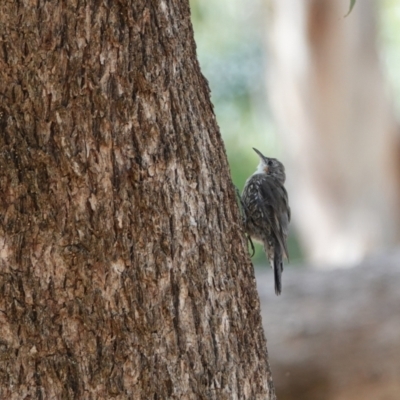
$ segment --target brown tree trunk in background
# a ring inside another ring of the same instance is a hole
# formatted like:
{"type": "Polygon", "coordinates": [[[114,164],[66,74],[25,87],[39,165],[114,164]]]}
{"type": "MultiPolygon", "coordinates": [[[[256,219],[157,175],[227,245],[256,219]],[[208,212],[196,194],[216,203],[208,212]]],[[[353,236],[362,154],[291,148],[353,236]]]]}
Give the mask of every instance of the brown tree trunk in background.
{"type": "Polygon", "coordinates": [[[187,1],[45,1],[0,2],[0,64],[1,131],[0,184],[0,398],[159,399],[274,399],[253,269],[248,256],[223,145],[211,105],[208,86],[199,69],[187,1]]]}
{"type": "Polygon", "coordinates": [[[289,160],[287,164],[296,173],[288,173],[293,213],[306,253],[313,261],[333,263],[354,262],[369,252],[378,251],[399,242],[400,232],[400,187],[399,138],[397,128],[386,94],[385,82],[382,76],[376,44],[378,11],[376,2],[372,0],[358,1],[348,18],[343,18],[349,7],[349,0],[272,0],[269,37],[271,54],[270,95],[289,160]]]}

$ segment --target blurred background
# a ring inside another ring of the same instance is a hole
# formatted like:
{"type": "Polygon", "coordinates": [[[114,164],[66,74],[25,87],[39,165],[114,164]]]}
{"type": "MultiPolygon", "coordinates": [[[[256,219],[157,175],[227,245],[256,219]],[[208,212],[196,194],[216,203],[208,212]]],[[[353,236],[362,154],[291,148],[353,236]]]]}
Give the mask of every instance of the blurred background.
{"type": "Polygon", "coordinates": [[[225,143],[234,183],[241,191],[247,178],[256,168],[259,160],[252,147],[284,161],[287,173],[287,185],[292,211],[291,235],[289,239],[290,265],[285,267],[282,296],[278,298],[273,294],[272,276],[260,246],[256,250],[255,263],[271,365],[279,399],[365,399],[400,400],[400,299],[397,289],[400,285],[400,70],[400,2],[393,0],[358,0],[350,15],[345,18],[351,0],[191,0],[192,15],[199,58],[203,73],[210,83],[213,104],[225,143]]]}

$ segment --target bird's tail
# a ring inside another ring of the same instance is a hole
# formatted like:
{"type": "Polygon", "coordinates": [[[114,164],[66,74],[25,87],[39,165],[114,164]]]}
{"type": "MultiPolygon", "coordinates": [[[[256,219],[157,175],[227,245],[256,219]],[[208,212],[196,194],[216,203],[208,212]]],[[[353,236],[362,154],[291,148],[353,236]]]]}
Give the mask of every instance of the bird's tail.
{"type": "Polygon", "coordinates": [[[282,290],[282,274],[283,268],[282,255],[280,254],[276,254],[278,253],[275,249],[274,260],[274,264],[273,268],[274,272],[275,290],[276,295],[280,295],[282,290]]]}
{"type": "Polygon", "coordinates": [[[282,291],[282,281],[283,261],[282,256],[283,258],[282,252],[278,244],[271,246],[264,242],[264,248],[265,252],[268,257],[270,265],[273,269],[274,273],[275,291],[276,295],[280,295],[282,291]]]}

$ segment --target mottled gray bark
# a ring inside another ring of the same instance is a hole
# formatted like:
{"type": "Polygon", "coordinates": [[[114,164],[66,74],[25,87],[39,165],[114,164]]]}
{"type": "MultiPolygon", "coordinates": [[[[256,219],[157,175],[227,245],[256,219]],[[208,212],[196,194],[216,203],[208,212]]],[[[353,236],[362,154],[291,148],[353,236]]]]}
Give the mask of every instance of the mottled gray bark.
{"type": "Polygon", "coordinates": [[[0,398],[169,399],[274,399],[253,269],[248,256],[224,149],[210,101],[208,86],[199,69],[187,1],[43,1],[2,1],[0,5],[0,191],[0,398]]]}

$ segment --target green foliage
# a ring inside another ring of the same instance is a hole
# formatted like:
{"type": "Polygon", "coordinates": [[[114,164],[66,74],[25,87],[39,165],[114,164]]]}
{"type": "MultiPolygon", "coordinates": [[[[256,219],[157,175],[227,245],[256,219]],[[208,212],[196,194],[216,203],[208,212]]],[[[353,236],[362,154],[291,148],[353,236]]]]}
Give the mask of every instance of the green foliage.
{"type": "Polygon", "coordinates": [[[346,17],[350,14],[356,2],[356,0],[350,0],[350,4],[349,9],[346,15],[344,16],[346,17]]]}
{"type": "MultiPolygon", "coordinates": [[[[265,4],[264,0],[220,0],[216,2],[212,0],[191,0],[191,8],[198,56],[203,73],[209,82],[217,118],[225,144],[233,182],[241,192],[247,178],[255,171],[259,160],[252,148],[256,147],[265,154],[280,158],[278,139],[272,126],[266,93],[266,71],[268,63],[265,50],[265,19],[264,8],[265,4]]],[[[256,254],[253,259],[254,264],[267,264],[262,246],[256,244],[256,254]]],[[[289,251],[294,261],[300,253],[296,238],[289,237],[289,251]]]]}
{"type": "Polygon", "coordinates": [[[262,14],[263,0],[221,0],[217,2],[210,0],[191,0],[192,17],[196,39],[198,56],[203,73],[209,81],[212,95],[212,99],[226,147],[234,182],[239,188],[243,187],[246,178],[256,167],[258,160],[251,147],[256,147],[268,154],[277,154],[276,137],[273,132],[269,116],[268,103],[266,97],[266,67],[267,61],[265,56],[264,39],[265,31],[261,20],[266,16],[262,14]]]}

